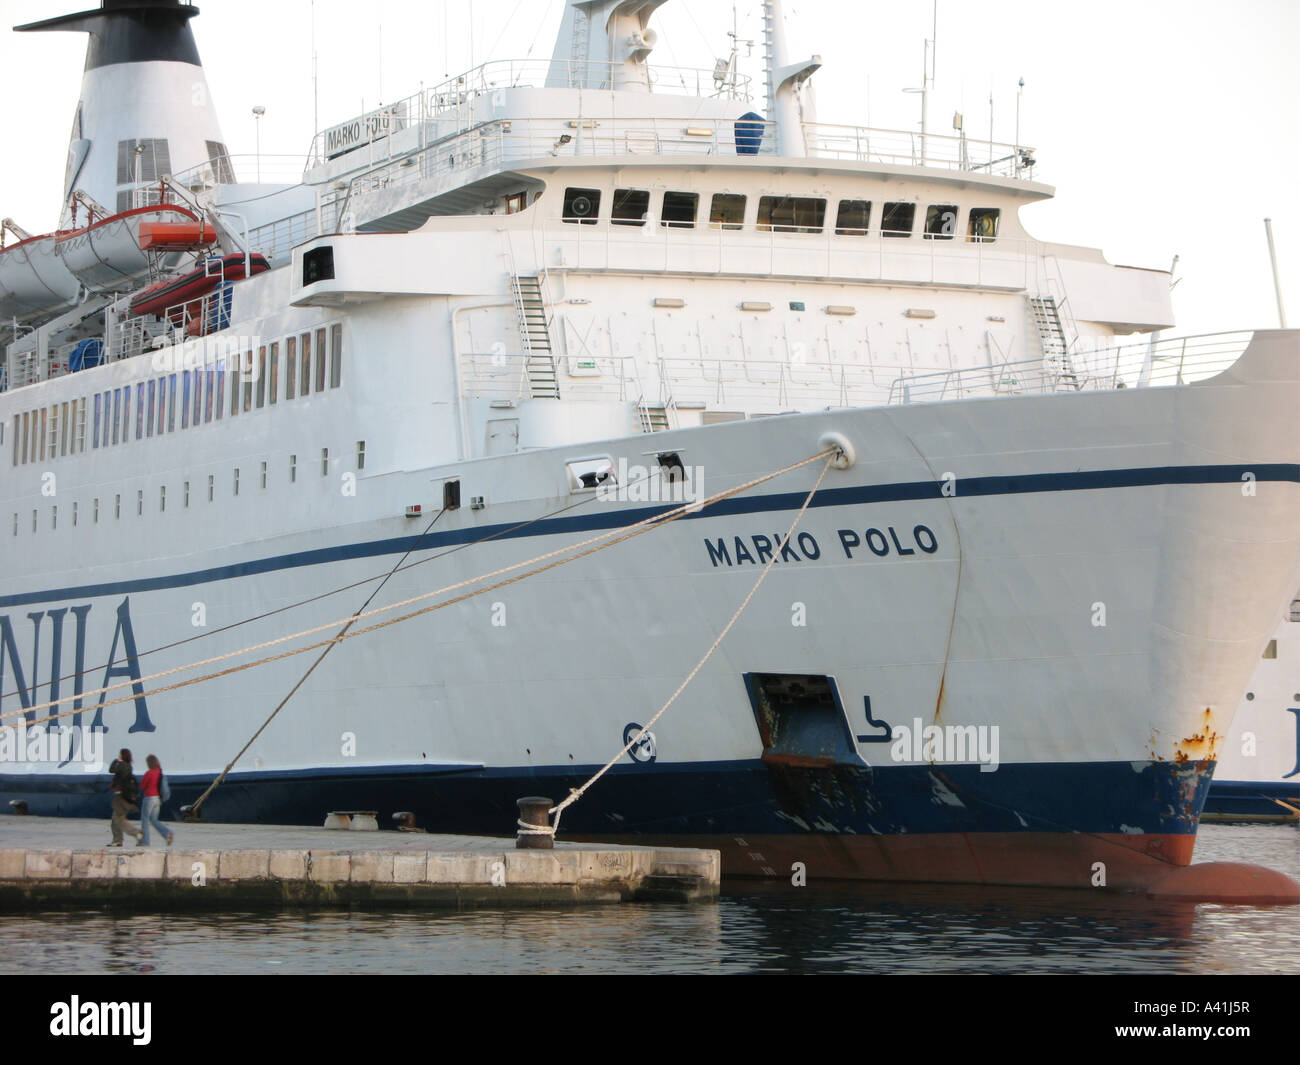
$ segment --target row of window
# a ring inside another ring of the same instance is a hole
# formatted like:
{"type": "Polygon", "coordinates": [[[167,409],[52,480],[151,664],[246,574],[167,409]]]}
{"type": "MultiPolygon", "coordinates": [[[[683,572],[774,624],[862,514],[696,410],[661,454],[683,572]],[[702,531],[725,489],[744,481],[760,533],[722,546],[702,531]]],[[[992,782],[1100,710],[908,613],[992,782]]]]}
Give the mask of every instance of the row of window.
{"type": "MultiPolygon", "coordinates": [[[[365,441],[357,441],[355,457],[357,472],[365,469],[366,447],[365,441]]],[[[298,479],[298,456],[292,453],[288,458],[288,481],[295,484],[298,479]]],[[[320,476],[325,477],[330,473],[330,457],[328,448],[322,448],[320,454],[320,476]]],[[[259,488],[268,488],[270,474],[268,461],[262,460],[259,471],[259,488]]],[[[206,502],[214,502],[216,494],[216,474],[207,474],[206,502]]],[[[235,466],[232,470],[232,496],[239,496],[241,487],[241,468],[235,466]]],[[[181,507],[188,508],[191,502],[191,481],[184,480],[181,491],[181,507]]],[[[161,484],[158,489],[158,512],[166,512],[168,502],[167,487],[161,484]]],[[[114,519],[121,519],[123,497],[119,492],[113,495],[112,514],[114,519]]],[[[137,516],[143,516],[145,505],[145,491],[139,488],[136,492],[135,508],[137,516]]],[[[91,502],[91,521],[98,524],[101,516],[101,500],[96,496],[91,502]]],[[[80,509],[78,501],[73,501],[70,508],[71,525],[75,527],[79,524],[80,509]]],[[[57,530],[59,518],[58,504],[50,506],[50,530],[57,530]]],[[[39,531],[39,510],[34,508],[31,512],[31,526],[33,534],[39,531]]],[[[12,516],[12,536],[19,535],[19,514],[15,511],[12,516]]]]}
{"type": "MultiPolygon", "coordinates": [[[[94,395],[91,409],[89,443],[92,450],[169,433],[182,429],[223,419],[229,378],[229,416],[341,386],[342,325],[334,324],[251,349],[234,358],[235,367],[185,370],[94,395]]],[[[46,461],[87,450],[87,400],[83,398],[13,415],[13,465],[46,461]]]]}
{"type": "MultiPolygon", "coordinates": [[[[828,201],[818,197],[768,196],[758,198],[755,226],[761,231],[819,233],[825,230],[828,201]]],[[[645,226],[650,215],[651,191],[640,189],[614,189],[608,219],[613,225],[645,226]]],[[[667,228],[695,228],[699,214],[700,197],[699,193],[667,190],[662,193],[659,214],[660,225],[667,228]]],[[[572,187],[565,189],[562,220],[571,224],[595,224],[601,217],[602,190],[572,187]]],[[[906,238],[914,234],[919,206],[912,202],[883,202],[879,214],[878,232],[881,237],[906,238]]],[[[715,193],[709,206],[708,225],[730,231],[744,228],[748,198],[744,194],[715,193]]],[[[834,231],[840,235],[867,235],[871,230],[873,201],[848,199],[838,201],[834,231]]],[[[957,229],[959,206],[950,204],[926,205],[921,235],[926,239],[954,239],[957,229]]],[[[974,207],[968,212],[966,234],[968,241],[991,242],[997,238],[1001,209],[974,207]]]]}

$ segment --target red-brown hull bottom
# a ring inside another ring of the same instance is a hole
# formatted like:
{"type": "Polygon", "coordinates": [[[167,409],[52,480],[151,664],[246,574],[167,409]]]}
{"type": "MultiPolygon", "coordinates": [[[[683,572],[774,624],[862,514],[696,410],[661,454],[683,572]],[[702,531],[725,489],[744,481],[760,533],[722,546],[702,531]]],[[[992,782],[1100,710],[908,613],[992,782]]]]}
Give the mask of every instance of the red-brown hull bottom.
{"type": "Polygon", "coordinates": [[[875,836],[815,834],[619,838],[616,842],[697,847],[721,851],[723,875],[792,883],[834,880],[971,883],[975,884],[1102,889],[1193,901],[1237,902],[1259,904],[1300,903],[1300,885],[1285,874],[1241,862],[1190,865],[1196,837],[1184,834],[966,833],[875,836]]]}

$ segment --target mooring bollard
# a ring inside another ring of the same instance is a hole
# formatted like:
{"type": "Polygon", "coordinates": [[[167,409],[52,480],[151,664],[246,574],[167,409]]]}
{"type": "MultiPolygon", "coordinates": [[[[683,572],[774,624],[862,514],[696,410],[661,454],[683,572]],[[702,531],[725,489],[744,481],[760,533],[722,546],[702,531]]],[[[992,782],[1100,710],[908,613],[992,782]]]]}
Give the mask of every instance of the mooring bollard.
{"type": "Polygon", "coordinates": [[[13,814],[22,816],[29,815],[28,801],[19,799],[10,800],[10,806],[13,814]]]}
{"type": "Polygon", "coordinates": [[[553,849],[554,837],[549,830],[549,811],[553,801],[548,798],[535,796],[522,798],[517,801],[520,812],[518,824],[516,845],[517,849],[553,849]]]}

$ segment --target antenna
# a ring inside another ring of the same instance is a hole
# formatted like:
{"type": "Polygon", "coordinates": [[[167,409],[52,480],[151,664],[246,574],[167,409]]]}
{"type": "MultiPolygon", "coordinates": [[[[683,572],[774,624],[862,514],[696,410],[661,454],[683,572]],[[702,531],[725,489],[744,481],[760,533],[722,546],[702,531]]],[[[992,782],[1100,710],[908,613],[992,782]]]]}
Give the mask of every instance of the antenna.
{"type": "Polygon", "coordinates": [[[1280,328],[1287,329],[1287,324],[1283,302],[1275,247],[1273,235],[1271,217],[1264,220],[1275,288],[1276,298],[1278,309],[1280,328]]]}
{"type": "Polygon", "coordinates": [[[313,105],[313,134],[320,132],[319,115],[318,68],[318,57],[316,39],[316,29],[315,0],[311,0],[311,37],[312,59],[313,105]]]}

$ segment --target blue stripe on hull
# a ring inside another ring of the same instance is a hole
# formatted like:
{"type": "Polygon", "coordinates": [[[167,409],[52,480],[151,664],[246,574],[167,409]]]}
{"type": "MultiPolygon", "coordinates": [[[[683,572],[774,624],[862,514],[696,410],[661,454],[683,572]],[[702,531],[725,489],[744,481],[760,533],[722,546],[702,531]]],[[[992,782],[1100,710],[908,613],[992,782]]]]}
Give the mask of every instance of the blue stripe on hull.
{"type": "MultiPolygon", "coordinates": [[[[987,774],[974,765],[930,767],[843,765],[815,769],[768,765],[758,760],[617,767],[563,815],[563,831],[578,835],[683,837],[737,834],[899,834],[1051,832],[1193,834],[1209,785],[1214,763],[1072,763],[1006,764],[987,774]]],[[[420,826],[434,831],[483,835],[513,835],[519,797],[538,793],[558,800],[587,779],[594,767],[501,768],[405,767],[233,774],[204,804],[204,820],[319,825],[329,810],[374,809],[385,822],[393,811],[413,810],[420,826]]],[[[0,800],[26,799],[33,814],[108,817],[108,777],[18,776],[0,774],[0,800]]],[[[164,815],[195,800],[211,779],[172,777],[173,799],[164,815]]]]}
{"type": "MultiPolygon", "coordinates": [[[[606,508],[597,512],[520,522],[431,532],[426,536],[410,536],[348,544],[257,559],[236,564],[155,577],[27,592],[0,596],[0,608],[74,599],[86,599],[183,587],[301,567],[403,553],[419,546],[422,551],[483,541],[519,539],[617,528],[675,508],[673,504],[636,508],[606,508]]],[[[1252,465],[1208,465],[1142,468],[970,478],[961,481],[962,498],[1185,484],[1240,483],[1246,473],[1259,482],[1300,483],[1300,464],[1263,463],[1252,465]]],[[[926,481],[823,489],[811,500],[811,509],[875,503],[942,498],[938,481],[926,481]]],[[[807,494],[800,492],[738,497],[720,501],[702,513],[685,515],[684,520],[798,510],[807,494]]]]}
{"type": "Polygon", "coordinates": [[[1278,800],[1300,807],[1300,782],[1238,781],[1216,781],[1211,782],[1204,812],[1219,815],[1285,815],[1288,811],[1273,800],[1278,800]]]}

